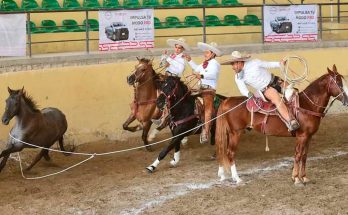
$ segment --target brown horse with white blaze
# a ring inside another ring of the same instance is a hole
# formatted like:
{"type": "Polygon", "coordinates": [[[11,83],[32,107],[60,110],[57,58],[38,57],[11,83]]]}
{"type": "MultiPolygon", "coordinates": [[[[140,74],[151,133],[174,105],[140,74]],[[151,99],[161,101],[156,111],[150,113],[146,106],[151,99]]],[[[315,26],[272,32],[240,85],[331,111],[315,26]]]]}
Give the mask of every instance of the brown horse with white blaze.
{"type": "Polygon", "coordinates": [[[147,149],[150,150],[150,147],[146,145],[148,145],[148,133],[152,124],[151,119],[160,117],[160,110],[156,107],[157,91],[157,83],[160,79],[158,74],[154,70],[152,64],[152,60],[143,58],[138,60],[138,64],[135,66],[135,70],[127,78],[127,83],[134,87],[134,99],[131,105],[131,113],[126,121],[123,125],[123,129],[133,132],[140,130],[142,130],[142,139],[147,149]],[[138,120],[140,124],[131,127],[129,126],[134,120],[138,120]]]}
{"type": "MultiPolygon", "coordinates": [[[[334,64],[332,70],[328,69],[328,73],[323,75],[314,81],[305,89],[299,93],[299,107],[295,108],[297,117],[301,127],[292,134],[288,131],[285,125],[278,116],[268,116],[267,123],[261,127],[266,115],[259,113],[254,113],[253,120],[253,128],[259,132],[263,132],[266,135],[291,137],[295,135],[296,142],[293,171],[292,172],[292,178],[296,184],[301,184],[310,181],[306,175],[306,163],[309,147],[309,143],[313,135],[317,132],[322,118],[325,114],[325,110],[328,106],[330,97],[334,97],[342,102],[344,106],[348,106],[348,89],[342,76],[338,72],[334,64]]],[[[218,175],[222,181],[226,178],[225,169],[230,167],[232,179],[238,183],[241,181],[238,175],[235,163],[235,157],[237,146],[240,140],[241,135],[250,124],[251,120],[251,114],[246,107],[246,97],[230,97],[223,102],[220,106],[217,115],[223,115],[217,119],[216,138],[216,143],[219,166],[218,175]]]]}

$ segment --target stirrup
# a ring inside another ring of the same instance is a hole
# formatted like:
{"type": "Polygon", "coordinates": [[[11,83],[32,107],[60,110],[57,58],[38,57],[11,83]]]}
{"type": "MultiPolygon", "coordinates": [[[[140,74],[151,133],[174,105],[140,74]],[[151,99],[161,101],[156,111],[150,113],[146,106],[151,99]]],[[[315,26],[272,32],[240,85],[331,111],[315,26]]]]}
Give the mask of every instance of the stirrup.
{"type": "Polygon", "coordinates": [[[157,126],[161,125],[162,123],[161,117],[160,119],[151,119],[152,123],[156,125],[157,126]]]}
{"type": "Polygon", "coordinates": [[[300,125],[297,120],[294,119],[290,121],[288,125],[288,128],[290,132],[293,131],[298,130],[296,129],[300,128],[300,125]]]}

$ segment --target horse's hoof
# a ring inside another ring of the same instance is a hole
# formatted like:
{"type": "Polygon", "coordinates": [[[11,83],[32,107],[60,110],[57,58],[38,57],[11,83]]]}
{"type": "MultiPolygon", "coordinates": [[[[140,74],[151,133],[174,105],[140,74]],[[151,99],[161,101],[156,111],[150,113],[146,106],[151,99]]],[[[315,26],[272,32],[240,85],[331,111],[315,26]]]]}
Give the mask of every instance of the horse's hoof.
{"type": "Polygon", "coordinates": [[[306,177],[303,177],[302,182],[305,184],[310,182],[310,179],[306,177]]]}
{"type": "Polygon", "coordinates": [[[228,178],[223,175],[222,176],[218,176],[220,177],[220,181],[222,182],[226,180],[228,178]]]}
{"type": "Polygon", "coordinates": [[[294,185],[298,187],[302,187],[304,185],[301,180],[297,177],[295,178],[294,179],[294,185]]]}
{"type": "Polygon", "coordinates": [[[146,169],[148,172],[149,173],[153,173],[155,171],[156,167],[155,168],[152,164],[151,166],[146,167],[146,169]]]}
{"type": "Polygon", "coordinates": [[[145,147],[148,152],[152,152],[153,150],[151,146],[147,146],[145,147]]]}
{"type": "Polygon", "coordinates": [[[242,184],[243,182],[244,181],[239,178],[235,179],[236,178],[231,179],[238,185],[242,184]]]}
{"type": "Polygon", "coordinates": [[[184,145],[186,145],[188,141],[188,139],[189,138],[185,137],[181,140],[181,144],[184,145]]]}
{"type": "Polygon", "coordinates": [[[176,167],[177,163],[174,159],[170,161],[170,165],[173,167],[176,167]]]}
{"type": "Polygon", "coordinates": [[[216,160],[216,151],[214,154],[210,156],[211,161],[212,160],[216,160]]]}

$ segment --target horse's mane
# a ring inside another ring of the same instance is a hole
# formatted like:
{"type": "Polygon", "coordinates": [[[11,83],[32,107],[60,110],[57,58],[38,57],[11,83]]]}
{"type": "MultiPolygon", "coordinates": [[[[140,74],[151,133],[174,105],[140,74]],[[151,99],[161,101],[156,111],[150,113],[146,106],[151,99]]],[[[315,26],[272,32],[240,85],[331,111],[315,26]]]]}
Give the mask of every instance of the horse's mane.
{"type": "MultiPolygon", "coordinates": [[[[152,68],[152,73],[153,79],[155,83],[156,88],[159,89],[158,83],[161,79],[160,74],[156,73],[157,72],[153,69],[153,65],[151,68],[152,68]]],[[[147,64],[148,64],[153,60],[146,58],[141,58],[140,60],[139,58],[139,62],[147,64]]]]}
{"type": "Polygon", "coordinates": [[[37,103],[33,100],[32,96],[28,95],[26,91],[23,90],[22,98],[23,98],[26,104],[30,107],[32,111],[37,112],[41,111],[38,108],[38,107],[37,103]]]}

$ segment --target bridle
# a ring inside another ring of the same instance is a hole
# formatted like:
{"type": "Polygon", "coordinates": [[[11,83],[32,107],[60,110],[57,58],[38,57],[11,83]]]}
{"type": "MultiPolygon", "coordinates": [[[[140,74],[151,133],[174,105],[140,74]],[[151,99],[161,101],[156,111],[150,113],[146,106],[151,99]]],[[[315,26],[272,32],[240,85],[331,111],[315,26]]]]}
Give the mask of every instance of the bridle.
{"type": "MultiPolygon", "coordinates": [[[[330,80],[328,84],[327,91],[329,95],[330,91],[331,83],[333,82],[335,85],[340,91],[340,93],[336,96],[334,98],[327,106],[323,106],[319,105],[316,103],[311,99],[309,97],[305,92],[304,90],[303,93],[305,96],[314,106],[324,109],[324,113],[323,111],[324,116],[325,116],[329,109],[333,104],[334,101],[340,96],[345,94],[345,92],[337,83],[337,76],[341,76],[338,74],[336,72],[334,78],[330,73],[330,80]]],[[[344,100],[343,102],[345,102],[344,100]]]]}
{"type": "MultiPolygon", "coordinates": [[[[165,104],[162,108],[162,110],[165,106],[169,109],[172,109],[177,103],[171,107],[170,106],[171,101],[170,103],[171,98],[174,98],[175,101],[176,97],[176,93],[178,89],[179,81],[175,81],[175,86],[168,95],[161,90],[161,91],[160,95],[164,95],[165,99],[165,104]]],[[[182,100],[177,101],[179,102],[182,100]]],[[[166,84],[168,84],[167,82],[166,84]]]]}
{"type": "MultiPolygon", "coordinates": [[[[147,67],[145,71],[140,73],[140,74],[137,75],[136,73],[138,70],[140,66],[140,64],[138,68],[133,70],[129,76],[127,76],[127,81],[129,85],[132,85],[134,88],[136,84],[138,84],[141,79],[142,78],[143,78],[147,70],[147,67]],[[134,82],[131,84],[129,82],[129,80],[133,75],[135,78],[134,82]]],[[[151,76],[140,85],[138,85],[138,87],[143,85],[152,79],[153,77],[151,76]]],[[[144,65],[143,63],[142,65],[144,65]]],[[[148,66],[147,64],[146,66],[148,66]]]]}

